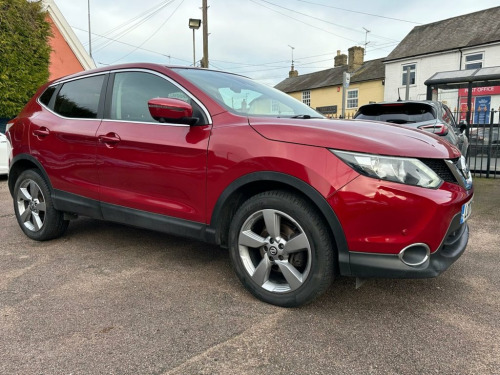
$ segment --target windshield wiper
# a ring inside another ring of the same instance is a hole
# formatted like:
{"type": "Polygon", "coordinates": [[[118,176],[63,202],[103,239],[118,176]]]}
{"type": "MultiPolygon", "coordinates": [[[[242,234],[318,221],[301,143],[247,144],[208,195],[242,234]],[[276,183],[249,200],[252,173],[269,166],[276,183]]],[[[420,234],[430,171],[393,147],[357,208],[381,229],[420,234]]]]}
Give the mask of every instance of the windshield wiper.
{"type": "Polygon", "coordinates": [[[301,115],[289,116],[277,116],[277,118],[285,118],[302,119],[320,119],[323,117],[317,116],[313,116],[306,114],[299,114],[301,115]]]}
{"type": "Polygon", "coordinates": [[[311,117],[310,115],[304,114],[299,114],[301,115],[297,115],[290,117],[293,118],[308,119],[312,118],[311,117]]]}

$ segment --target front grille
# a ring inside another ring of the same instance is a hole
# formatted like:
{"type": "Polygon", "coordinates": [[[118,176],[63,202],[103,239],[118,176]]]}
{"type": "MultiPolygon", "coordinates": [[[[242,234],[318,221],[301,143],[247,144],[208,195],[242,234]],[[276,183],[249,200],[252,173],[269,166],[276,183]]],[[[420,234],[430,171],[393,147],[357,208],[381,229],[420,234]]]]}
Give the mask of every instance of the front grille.
{"type": "MultiPolygon", "coordinates": [[[[458,184],[457,180],[446,163],[444,159],[419,159],[430,168],[443,180],[450,183],[458,184]]],[[[459,159],[453,160],[454,164],[459,159]]]]}

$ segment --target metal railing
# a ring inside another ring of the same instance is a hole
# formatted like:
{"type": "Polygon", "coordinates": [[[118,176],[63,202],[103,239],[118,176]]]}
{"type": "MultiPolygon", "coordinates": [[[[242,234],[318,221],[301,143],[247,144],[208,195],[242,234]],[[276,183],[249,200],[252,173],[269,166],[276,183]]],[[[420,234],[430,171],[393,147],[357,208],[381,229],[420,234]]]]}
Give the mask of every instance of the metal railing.
{"type": "MultiPolygon", "coordinates": [[[[490,111],[480,111],[476,113],[471,112],[471,123],[467,127],[466,134],[469,141],[468,164],[473,175],[478,177],[495,178],[500,177],[500,124],[499,111],[493,109],[490,111]]],[[[465,113],[456,111],[455,116],[458,119],[465,118],[465,113]]]]}

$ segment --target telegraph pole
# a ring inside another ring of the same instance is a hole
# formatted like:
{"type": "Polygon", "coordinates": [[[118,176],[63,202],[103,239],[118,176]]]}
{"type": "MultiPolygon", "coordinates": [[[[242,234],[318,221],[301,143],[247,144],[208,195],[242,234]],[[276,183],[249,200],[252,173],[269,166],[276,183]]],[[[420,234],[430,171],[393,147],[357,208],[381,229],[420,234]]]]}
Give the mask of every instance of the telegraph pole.
{"type": "Polygon", "coordinates": [[[90,4],[90,0],[88,0],[88,20],[89,38],[89,54],[92,59],[92,51],[91,34],[91,21],[90,4]]]}
{"type": "Polygon", "coordinates": [[[204,68],[209,68],[208,49],[208,30],[207,17],[208,19],[207,12],[208,7],[207,4],[207,0],[202,0],[202,9],[203,39],[203,57],[201,62],[201,66],[204,68]]]}

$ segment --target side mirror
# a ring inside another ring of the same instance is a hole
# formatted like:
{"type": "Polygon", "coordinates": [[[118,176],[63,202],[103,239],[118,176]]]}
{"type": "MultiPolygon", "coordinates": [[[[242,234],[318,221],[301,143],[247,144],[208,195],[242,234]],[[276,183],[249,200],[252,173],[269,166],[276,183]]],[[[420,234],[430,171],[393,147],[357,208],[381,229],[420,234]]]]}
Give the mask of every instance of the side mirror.
{"type": "Polygon", "coordinates": [[[467,129],[467,125],[464,123],[460,123],[459,130],[461,134],[465,133],[466,129],[467,129]]]}
{"type": "Polygon", "coordinates": [[[148,108],[151,115],[156,121],[163,122],[175,123],[193,125],[198,121],[198,118],[192,117],[193,109],[191,105],[179,99],[171,98],[156,98],[148,100],[148,108]]]}

